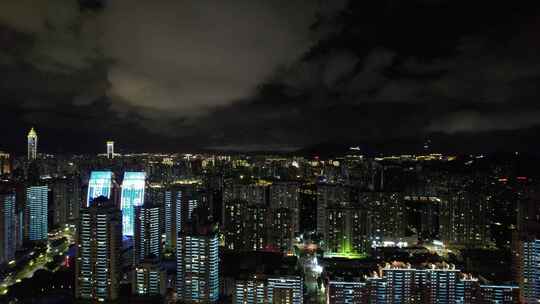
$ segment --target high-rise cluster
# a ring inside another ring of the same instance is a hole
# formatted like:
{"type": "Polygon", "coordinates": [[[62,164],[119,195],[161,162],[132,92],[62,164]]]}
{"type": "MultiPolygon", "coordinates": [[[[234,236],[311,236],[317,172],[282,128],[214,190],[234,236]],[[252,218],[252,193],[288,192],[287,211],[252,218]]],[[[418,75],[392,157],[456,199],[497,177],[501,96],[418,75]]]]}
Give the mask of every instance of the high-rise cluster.
{"type": "Polygon", "coordinates": [[[519,288],[515,286],[501,285],[482,285],[478,279],[462,272],[450,264],[431,264],[420,267],[412,267],[409,263],[393,262],[385,265],[378,271],[362,277],[352,277],[348,275],[337,274],[329,275],[325,282],[327,290],[327,303],[331,304],[354,303],[468,303],[472,304],[489,303],[519,303],[519,288]]]}

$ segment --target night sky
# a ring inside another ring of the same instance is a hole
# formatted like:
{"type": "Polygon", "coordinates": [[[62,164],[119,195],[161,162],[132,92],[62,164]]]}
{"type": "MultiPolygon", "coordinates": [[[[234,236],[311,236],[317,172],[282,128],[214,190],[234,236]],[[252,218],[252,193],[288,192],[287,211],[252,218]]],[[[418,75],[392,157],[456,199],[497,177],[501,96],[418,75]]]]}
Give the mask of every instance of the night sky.
{"type": "Polygon", "coordinates": [[[537,1],[381,0],[372,1],[260,0],[231,1],[133,0],[0,0],[0,150],[17,153],[24,152],[27,129],[34,125],[40,136],[40,149],[45,152],[104,152],[106,139],[112,139],[125,151],[265,150],[288,151],[323,145],[354,144],[370,151],[403,152],[419,150],[427,139],[431,140],[430,150],[442,152],[538,151],[540,145],[540,16],[537,1]]]}

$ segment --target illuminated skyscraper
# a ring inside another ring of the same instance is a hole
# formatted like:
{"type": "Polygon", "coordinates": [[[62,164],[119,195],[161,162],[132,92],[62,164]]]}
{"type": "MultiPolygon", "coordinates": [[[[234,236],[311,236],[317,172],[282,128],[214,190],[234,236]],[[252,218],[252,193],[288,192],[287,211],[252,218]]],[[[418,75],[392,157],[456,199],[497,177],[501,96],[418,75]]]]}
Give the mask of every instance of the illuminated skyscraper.
{"type": "Polygon", "coordinates": [[[193,211],[198,204],[198,199],[195,193],[195,184],[179,184],[172,186],[166,190],[164,195],[165,203],[165,222],[166,244],[167,248],[172,249],[176,248],[176,242],[178,234],[185,222],[190,219],[193,211]]]}
{"type": "Polygon", "coordinates": [[[122,224],[122,219],[121,212],[112,201],[104,197],[99,197],[94,200],[92,205],[86,208],[82,208],[80,214],[80,223],[78,233],[78,245],[76,267],[76,288],[75,293],[77,298],[100,302],[111,301],[118,298],[120,284],[121,272],[122,224]]]}
{"type": "Polygon", "coordinates": [[[177,208],[180,206],[182,197],[182,191],[178,191],[177,189],[169,189],[165,192],[164,197],[165,203],[164,207],[165,219],[165,231],[166,237],[165,244],[167,248],[173,250],[176,248],[177,234],[177,227],[179,225],[181,218],[181,208],[177,208]]]}
{"type": "Polygon", "coordinates": [[[88,188],[86,203],[86,206],[89,207],[92,200],[100,196],[104,196],[110,199],[112,194],[113,188],[113,173],[110,171],[92,171],[90,177],[88,188]]]}
{"type": "Polygon", "coordinates": [[[522,241],[521,246],[522,246],[521,265],[520,271],[521,271],[520,285],[522,294],[522,299],[527,303],[535,303],[540,302],[540,239],[531,239],[522,241]]]}
{"type": "Polygon", "coordinates": [[[26,196],[26,206],[25,210],[26,214],[27,230],[27,240],[34,241],[47,240],[48,236],[48,186],[31,186],[27,187],[26,196]]]}
{"type": "Polygon", "coordinates": [[[27,156],[29,161],[35,160],[37,157],[38,137],[36,132],[35,131],[32,127],[27,136],[27,156]]]}
{"type": "Polygon", "coordinates": [[[217,226],[208,220],[208,212],[202,208],[199,208],[194,211],[194,217],[184,226],[179,234],[177,244],[177,296],[180,301],[188,303],[214,303],[218,300],[219,294],[219,243],[217,231],[217,226]]]}
{"type": "Polygon", "coordinates": [[[114,157],[114,141],[108,141],[106,142],[107,152],[107,158],[109,159],[113,159],[114,157]]]}
{"type": "Polygon", "coordinates": [[[134,207],[138,206],[142,206],[144,202],[145,180],[146,177],[144,172],[125,172],[121,192],[121,208],[123,216],[123,236],[134,236],[134,207]]]}
{"type": "Polygon", "coordinates": [[[152,206],[147,205],[143,206],[135,206],[135,233],[134,238],[135,260],[135,265],[142,261],[148,256],[153,255],[159,259],[161,255],[161,235],[160,206],[152,206]]]}
{"type": "Polygon", "coordinates": [[[7,192],[4,193],[0,192],[0,264],[13,260],[15,256],[16,246],[16,206],[15,193],[7,192]]]}

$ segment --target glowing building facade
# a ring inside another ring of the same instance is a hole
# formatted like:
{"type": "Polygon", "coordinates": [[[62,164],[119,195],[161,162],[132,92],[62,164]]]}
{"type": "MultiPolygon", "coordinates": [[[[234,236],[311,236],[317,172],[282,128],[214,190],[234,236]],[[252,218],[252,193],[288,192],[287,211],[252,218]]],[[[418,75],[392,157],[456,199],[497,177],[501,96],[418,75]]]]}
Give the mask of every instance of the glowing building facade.
{"type": "Polygon", "coordinates": [[[481,294],[481,298],[484,302],[482,303],[505,304],[519,304],[519,286],[501,285],[480,285],[481,294]]]}
{"type": "Polygon", "coordinates": [[[182,228],[183,224],[190,219],[194,209],[200,204],[198,198],[195,194],[195,184],[177,184],[179,185],[174,185],[166,189],[164,193],[164,203],[165,201],[164,212],[165,228],[166,238],[165,242],[166,246],[169,250],[174,250],[176,248],[176,244],[178,233],[182,228]]]}
{"type": "Polygon", "coordinates": [[[140,264],[135,268],[133,279],[133,284],[134,288],[133,291],[135,295],[140,296],[150,297],[155,296],[164,296],[166,292],[166,272],[161,266],[158,259],[153,259],[147,258],[140,264]]]}
{"type": "Polygon", "coordinates": [[[35,160],[37,157],[38,137],[36,132],[35,131],[32,127],[27,136],[27,156],[29,161],[35,160]]]}
{"type": "Polygon", "coordinates": [[[193,217],[194,218],[183,226],[178,236],[176,251],[177,255],[177,284],[176,289],[178,299],[184,303],[216,303],[219,297],[219,241],[217,231],[217,225],[210,222],[202,209],[198,209],[193,212],[202,212],[193,217]]]}
{"type": "Polygon", "coordinates": [[[261,275],[256,275],[251,278],[243,280],[238,280],[236,283],[233,303],[238,304],[276,303],[299,304],[303,304],[303,281],[300,276],[282,275],[269,276],[261,275]]]}
{"type": "Polygon", "coordinates": [[[123,227],[123,236],[134,236],[134,220],[135,216],[134,212],[134,208],[143,205],[144,201],[145,182],[146,176],[144,172],[125,172],[122,185],[121,198],[121,204],[123,227]]]}
{"type": "Polygon", "coordinates": [[[27,239],[31,241],[36,241],[47,240],[48,236],[48,186],[31,186],[27,188],[26,194],[27,198],[25,212],[26,210],[27,234],[27,239]]]}
{"type": "Polygon", "coordinates": [[[413,268],[410,264],[399,262],[393,262],[363,280],[360,276],[349,276],[349,272],[338,275],[333,275],[329,280],[325,282],[327,291],[327,303],[332,304],[381,303],[425,303],[429,304],[452,303],[456,304],[477,303],[492,303],[509,304],[518,303],[519,288],[515,286],[493,285],[480,285],[478,279],[457,269],[452,265],[445,264],[431,265],[426,268],[413,268]]]}
{"type": "Polygon", "coordinates": [[[89,207],[93,199],[94,199],[100,196],[103,196],[107,198],[111,198],[112,191],[113,185],[113,173],[110,171],[92,171],[90,177],[86,202],[86,207],[89,207]]]}
{"type": "Polygon", "coordinates": [[[0,264],[13,260],[15,256],[16,246],[16,208],[15,193],[0,193],[0,264]]]}
{"type": "Polygon", "coordinates": [[[523,300],[527,303],[535,303],[540,302],[540,239],[530,239],[522,242],[521,270],[521,278],[520,282],[521,286],[523,300]]]}
{"type": "Polygon", "coordinates": [[[204,236],[202,235],[181,235],[178,240],[177,253],[177,293],[179,298],[187,302],[204,303],[210,302],[212,303],[217,301],[219,296],[219,243],[217,234],[204,236]]]}
{"type": "Polygon", "coordinates": [[[349,304],[360,303],[362,302],[366,283],[358,280],[345,281],[340,279],[333,280],[329,280],[327,284],[327,303],[338,303],[349,304]]]}

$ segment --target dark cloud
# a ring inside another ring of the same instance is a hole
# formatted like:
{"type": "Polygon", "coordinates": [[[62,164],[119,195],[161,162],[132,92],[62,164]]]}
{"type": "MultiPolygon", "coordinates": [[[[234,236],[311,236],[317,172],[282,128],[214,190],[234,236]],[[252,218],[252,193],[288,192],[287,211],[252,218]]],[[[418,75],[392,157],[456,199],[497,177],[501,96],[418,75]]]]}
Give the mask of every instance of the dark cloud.
{"type": "Polygon", "coordinates": [[[116,137],[132,149],[235,148],[246,150],[288,150],[324,142],[422,141],[437,134],[475,134],[481,136],[494,131],[517,132],[540,125],[537,84],[540,77],[538,5],[481,1],[341,1],[180,1],[164,0],[148,1],[50,0],[44,1],[4,0],[0,7],[0,104],[14,115],[1,128],[26,128],[32,124],[59,135],[51,135],[51,146],[62,146],[61,134],[98,139],[116,137]]]}

